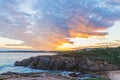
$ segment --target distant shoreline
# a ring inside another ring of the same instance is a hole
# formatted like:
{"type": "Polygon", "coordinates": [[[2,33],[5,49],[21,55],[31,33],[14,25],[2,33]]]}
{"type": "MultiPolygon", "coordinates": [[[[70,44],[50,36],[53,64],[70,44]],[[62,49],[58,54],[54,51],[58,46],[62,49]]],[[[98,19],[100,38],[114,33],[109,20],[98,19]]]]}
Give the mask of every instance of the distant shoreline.
{"type": "Polygon", "coordinates": [[[0,53],[13,53],[11,52],[16,53],[24,53],[22,52],[27,53],[52,53],[56,51],[0,51],[0,53]]]}

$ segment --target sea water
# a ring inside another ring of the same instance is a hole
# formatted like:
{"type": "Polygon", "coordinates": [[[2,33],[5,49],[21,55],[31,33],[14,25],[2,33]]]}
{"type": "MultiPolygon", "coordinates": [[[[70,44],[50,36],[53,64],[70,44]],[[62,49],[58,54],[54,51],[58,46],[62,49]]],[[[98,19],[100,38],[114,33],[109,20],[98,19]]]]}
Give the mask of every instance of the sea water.
{"type": "MultiPolygon", "coordinates": [[[[0,53],[0,74],[8,72],[24,73],[30,73],[43,72],[47,72],[55,74],[53,73],[57,74],[55,73],[60,74],[67,76],[69,75],[67,74],[74,73],[69,71],[65,71],[51,70],[43,70],[41,69],[37,70],[39,69],[34,69],[27,67],[14,66],[15,61],[20,61],[24,59],[37,56],[42,55],[56,55],[56,53],[13,53],[9,52],[11,53],[0,53]]],[[[85,78],[86,79],[90,77],[87,75],[82,78],[79,79],[82,80],[85,78]]],[[[79,74],[81,72],[75,72],[79,74]]]]}
{"type": "Polygon", "coordinates": [[[12,72],[23,73],[29,73],[44,72],[57,73],[64,74],[62,75],[67,74],[71,73],[72,72],[65,71],[51,70],[43,70],[41,69],[37,70],[39,69],[34,69],[27,67],[14,66],[15,61],[20,61],[27,58],[34,57],[40,55],[56,55],[56,53],[13,53],[9,52],[11,53],[7,52],[9,53],[0,53],[0,73],[12,72]]]}
{"type": "Polygon", "coordinates": [[[10,72],[8,71],[13,72],[25,73],[36,72],[42,72],[46,70],[39,70],[33,69],[26,67],[20,67],[14,66],[15,61],[19,61],[27,58],[36,56],[41,55],[55,55],[55,53],[0,53],[0,73],[10,72]]]}

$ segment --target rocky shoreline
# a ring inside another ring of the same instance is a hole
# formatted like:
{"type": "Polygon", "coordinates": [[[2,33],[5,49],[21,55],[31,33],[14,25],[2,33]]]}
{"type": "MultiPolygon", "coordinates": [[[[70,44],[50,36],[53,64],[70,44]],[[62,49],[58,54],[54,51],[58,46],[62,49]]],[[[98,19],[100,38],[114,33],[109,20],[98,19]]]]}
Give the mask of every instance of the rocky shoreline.
{"type": "Polygon", "coordinates": [[[81,71],[79,72],[84,71],[108,71],[115,70],[119,69],[119,67],[109,63],[102,61],[93,61],[83,56],[79,57],[80,58],[71,57],[67,57],[55,55],[56,56],[41,56],[33,57],[26,59],[25,59],[21,61],[16,61],[14,65],[17,66],[21,66],[28,67],[36,69],[40,69],[51,70],[60,70],[75,71],[81,71]]]}
{"type": "Polygon", "coordinates": [[[55,74],[46,72],[34,73],[21,73],[9,72],[1,74],[0,75],[0,80],[119,80],[120,78],[120,71],[108,71],[104,73],[99,72],[95,73],[93,72],[89,72],[89,74],[84,74],[80,73],[80,74],[75,73],[71,73],[67,75],[55,74]],[[85,77],[86,76],[88,77],[85,77]]]}
{"type": "Polygon", "coordinates": [[[120,70],[118,69],[120,68],[112,64],[108,63],[104,61],[93,61],[88,58],[87,58],[83,56],[77,58],[73,57],[68,57],[57,55],[53,55],[55,56],[43,56],[31,57],[27,59],[25,59],[21,61],[16,61],[14,65],[17,66],[29,67],[31,68],[43,70],[58,70],[69,71],[73,72],[66,75],[51,73],[47,72],[33,73],[21,73],[9,72],[1,74],[0,75],[0,80],[82,80],[90,78],[94,78],[101,77],[101,76],[108,79],[110,77],[106,74],[108,74],[108,71],[116,70],[120,70]],[[78,72],[80,73],[77,73],[78,72]]]}
{"type": "Polygon", "coordinates": [[[45,73],[46,72],[42,73],[20,73],[10,72],[6,72],[8,73],[4,73],[0,75],[0,80],[77,80],[74,78],[72,78],[60,75],[61,74],[57,74],[45,73]]]}
{"type": "MultiPolygon", "coordinates": [[[[57,79],[48,79],[50,80],[67,80],[68,77],[68,80],[83,80],[82,78],[84,77],[85,79],[86,76],[90,78],[94,78],[101,77],[101,76],[105,78],[105,80],[108,80],[109,76],[107,75],[108,73],[108,71],[119,70],[119,67],[115,65],[108,63],[104,61],[93,61],[88,58],[84,57],[85,56],[80,56],[76,58],[77,57],[67,57],[59,55],[56,55],[52,56],[43,56],[31,57],[27,59],[25,59],[21,61],[16,61],[14,65],[17,66],[21,66],[28,67],[36,69],[49,70],[58,70],[78,72],[82,72],[84,74],[71,73],[67,75],[67,77],[62,75],[58,75],[62,77],[62,79],[60,77],[57,79]],[[89,74],[86,74],[87,73],[89,74]]],[[[53,74],[49,73],[43,73],[45,74],[50,74],[48,75],[53,76],[53,74]]],[[[38,80],[48,80],[47,78],[45,79],[35,79],[38,80]]],[[[58,77],[57,73],[54,77],[56,78],[55,76],[57,75],[58,77]]],[[[42,73],[38,73],[41,74],[42,74],[42,73]]],[[[17,80],[16,78],[15,80],[17,80]]]]}
{"type": "Polygon", "coordinates": [[[0,80],[82,80],[91,79],[95,79],[101,77],[101,78],[104,77],[107,79],[109,77],[106,77],[107,74],[106,73],[102,73],[102,76],[101,73],[88,73],[90,74],[86,73],[88,74],[84,73],[78,73],[72,72],[68,74],[64,75],[66,74],[62,75],[64,74],[58,74],[47,72],[42,72],[38,73],[40,72],[34,73],[20,73],[12,72],[8,72],[6,73],[0,74],[0,80]]]}

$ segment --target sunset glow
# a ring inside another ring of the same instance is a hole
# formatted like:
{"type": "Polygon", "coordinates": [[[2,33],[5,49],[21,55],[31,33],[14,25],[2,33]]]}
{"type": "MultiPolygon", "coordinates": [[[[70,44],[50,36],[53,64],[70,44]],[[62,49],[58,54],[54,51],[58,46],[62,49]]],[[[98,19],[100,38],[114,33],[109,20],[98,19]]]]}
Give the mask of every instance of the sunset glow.
{"type": "Polygon", "coordinates": [[[0,0],[0,49],[21,49],[42,50],[71,50],[83,48],[94,47],[103,47],[107,46],[114,47],[120,46],[120,1],[118,0],[0,0]]]}

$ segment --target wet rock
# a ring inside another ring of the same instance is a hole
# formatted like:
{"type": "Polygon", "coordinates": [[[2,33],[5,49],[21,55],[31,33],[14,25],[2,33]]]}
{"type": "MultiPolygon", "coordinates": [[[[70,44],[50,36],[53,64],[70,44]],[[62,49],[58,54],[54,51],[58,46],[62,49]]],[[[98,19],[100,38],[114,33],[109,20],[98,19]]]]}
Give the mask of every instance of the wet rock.
{"type": "Polygon", "coordinates": [[[72,77],[79,77],[79,75],[75,73],[70,73],[69,76],[72,77]]]}
{"type": "Polygon", "coordinates": [[[6,73],[1,74],[3,75],[16,75],[18,73],[12,72],[8,72],[6,73]]]}

